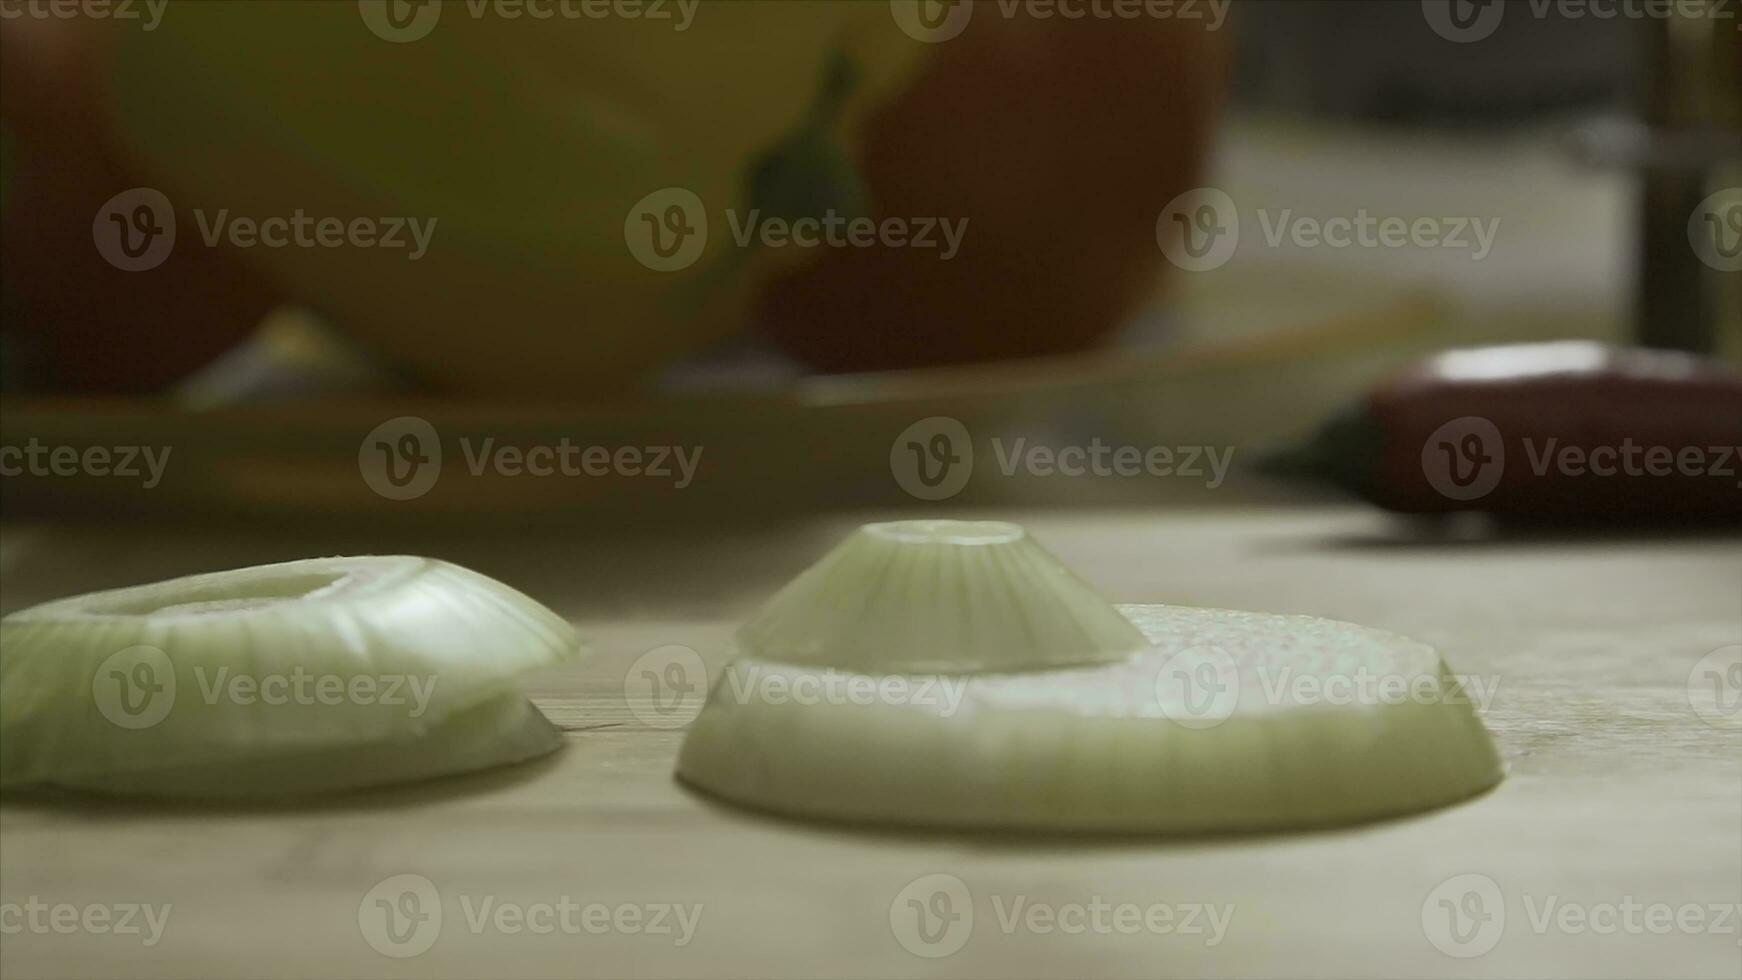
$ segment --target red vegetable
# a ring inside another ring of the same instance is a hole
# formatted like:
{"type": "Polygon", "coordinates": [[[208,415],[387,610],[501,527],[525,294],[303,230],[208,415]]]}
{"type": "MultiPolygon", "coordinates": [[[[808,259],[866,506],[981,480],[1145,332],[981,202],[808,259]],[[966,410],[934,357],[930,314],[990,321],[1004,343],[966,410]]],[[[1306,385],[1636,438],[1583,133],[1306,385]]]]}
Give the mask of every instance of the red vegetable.
{"type": "Polygon", "coordinates": [[[1335,418],[1304,449],[1278,458],[1275,469],[1325,479],[1392,511],[1421,514],[1466,511],[1549,519],[1742,519],[1742,375],[1721,364],[1682,353],[1569,342],[1470,349],[1441,353],[1382,382],[1354,407],[1335,418]]]}
{"type": "Polygon", "coordinates": [[[42,380],[65,391],[150,392],[181,379],[249,336],[280,299],[275,286],[250,270],[230,251],[203,247],[191,213],[176,214],[181,233],[163,265],[142,272],[123,271],[106,261],[93,242],[92,223],[105,203],[122,191],[151,183],[112,141],[94,86],[109,57],[108,21],[58,17],[6,19],[0,32],[0,114],[17,141],[0,238],[0,261],[9,308],[6,329],[15,329],[37,355],[42,380]]]}
{"type": "Polygon", "coordinates": [[[957,255],[942,262],[940,250],[890,246],[820,249],[814,259],[766,284],[759,314],[767,336],[783,351],[823,371],[874,371],[1065,353],[1087,349],[1124,324],[1135,309],[1153,298],[1166,262],[1156,243],[1156,218],[1172,198],[1196,185],[1220,107],[1228,54],[1227,37],[1200,20],[1007,17],[985,3],[960,36],[938,46],[910,88],[868,120],[861,162],[876,218],[967,219],[957,255]]]}

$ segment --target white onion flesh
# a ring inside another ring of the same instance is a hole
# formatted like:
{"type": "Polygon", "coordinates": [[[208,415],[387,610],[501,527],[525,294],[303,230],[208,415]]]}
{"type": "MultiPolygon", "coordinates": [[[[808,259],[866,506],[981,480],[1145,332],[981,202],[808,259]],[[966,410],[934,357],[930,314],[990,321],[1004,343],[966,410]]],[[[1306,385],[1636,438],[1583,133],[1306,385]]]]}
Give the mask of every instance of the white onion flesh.
{"type": "Polygon", "coordinates": [[[299,754],[268,757],[226,765],[220,763],[120,773],[70,775],[56,781],[63,788],[108,795],[173,799],[234,800],[271,800],[329,794],[470,773],[521,763],[552,753],[563,745],[562,734],[534,705],[518,694],[507,694],[459,712],[419,736],[299,754]]]}
{"type": "Polygon", "coordinates": [[[1121,608],[1151,647],[1125,662],[1056,670],[957,676],[857,675],[841,671],[750,658],[732,664],[689,731],[677,767],[683,780],[714,795],[753,807],[811,817],[918,825],[1052,831],[1193,833],[1305,828],[1356,822],[1444,805],[1477,794],[1502,778],[1502,764],[1472,705],[1431,646],[1357,625],[1304,617],[1164,606],[1126,606],[1121,608]],[[880,683],[891,693],[867,699],[861,695],[880,683]]]}
{"type": "Polygon", "coordinates": [[[1143,635],[1086,583],[1015,525],[1001,522],[907,521],[865,525],[777,594],[737,634],[742,654],[771,661],[863,672],[966,673],[995,670],[1011,671],[1124,661],[1144,646],[1143,635]]]}
{"type": "Polygon", "coordinates": [[[500,583],[449,563],[414,556],[307,560],[196,576],[49,602],[0,619],[0,786],[41,784],[149,793],[158,776],[194,795],[223,794],[228,782],[333,787],[381,783],[478,768],[494,756],[507,762],[555,747],[514,686],[518,674],[573,658],[582,650],[570,624],[534,600],[500,583]]]}

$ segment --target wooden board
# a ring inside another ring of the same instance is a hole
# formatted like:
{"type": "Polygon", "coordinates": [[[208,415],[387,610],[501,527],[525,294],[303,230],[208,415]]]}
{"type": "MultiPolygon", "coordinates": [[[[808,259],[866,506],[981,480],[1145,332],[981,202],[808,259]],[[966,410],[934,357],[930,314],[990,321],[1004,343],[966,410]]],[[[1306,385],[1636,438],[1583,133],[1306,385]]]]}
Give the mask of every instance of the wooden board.
{"type": "Polygon", "coordinates": [[[172,905],[160,942],[88,931],[10,931],[0,936],[0,972],[9,977],[725,977],[1742,976],[1737,917],[1652,935],[1650,906],[1682,911],[1742,902],[1742,724],[1734,711],[1709,723],[1690,708],[1689,674],[1704,653],[1742,641],[1742,563],[1734,536],[1418,538],[1363,510],[1195,506],[1091,514],[1012,514],[1114,598],[1321,614],[1398,630],[1441,645],[1455,669],[1499,682],[1487,718],[1511,768],[1498,790],[1442,812],[1336,832],[1209,839],[1058,839],[878,831],[773,820],[697,798],[670,778],[681,732],[653,724],[633,666],[642,652],[671,643],[692,647],[712,669],[726,660],[731,626],[863,515],[712,534],[492,534],[391,528],[347,532],[8,527],[0,536],[5,610],[65,593],[220,567],[339,551],[421,551],[460,561],[520,586],[577,621],[598,647],[590,662],[531,682],[536,702],[569,733],[564,754],[518,770],[296,807],[232,809],[12,801],[0,808],[0,903],[172,905]],[[468,922],[482,900],[529,909],[568,898],[579,906],[700,905],[690,941],[622,929],[538,935],[468,922]],[[378,882],[403,873],[427,877],[439,897],[443,923],[423,954],[391,959],[369,945],[358,915],[378,882]],[[1118,912],[1102,912],[1105,931],[1045,931],[1045,920],[1002,921],[1017,900],[1055,910],[1103,903],[1137,909],[1231,908],[1220,942],[1179,928],[1119,932],[1118,912]],[[955,875],[969,891],[973,924],[950,956],[891,925],[917,878],[955,875]],[[1465,903],[1467,874],[1492,881],[1499,933],[1453,932],[1441,898],[1465,903]],[[1643,907],[1607,934],[1606,908],[1643,907]]]}
{"type": "MultiPolygon", "coordinates": [[[[141,481],[31,470],[0,483],[0,512],[15,518],[205,519],[217,513],[278,521],[323,517],[369,521],[491,521],[505,516],[595,520],[606,510],[632,521],[654,506],[662,517],[736,518],[749,499],[789,509],[888,507],[908,500],[888,477],[889,443],[909,425],[931,416],[950,415],[981,434],[1032,433],[1039,422],[1095,415],[1094,428],[1154,443],[1251,444],[1285,435],[1328,412],[1383,372],[1446,343],[1443,303],[1412,280],[1393,282],[1316,270],[1266,268],[1180,279],[1167,312],[1139,319],[1119,345],[1064,356],[854,375],[761,374],[733,381],[692,379],[632,398],[597,404],[459,400],[393,390],[304,400],[263,398],[230,403],[54,398],[0,398],[0,451],[27,452],[29,446],[152,446],[168,463],[142,494],[141,481]],[[546,446],[565,441],[584,447],[678,445],[694,451],[703,494],[659,480],[595,473],[584,479],[526,479],[468,465],[468,449],[546,446]],[[359,477],[359,457],[377,453],[378,425],[409,415],[429,421],[444,459],[437,482],[413,500],[386,499],[359,477]],[[794,460],[827,459],[828,465],[792,466],[794,460]]],[[[1008,480],[989,479],[985,469],[964,488],[960,502],[1007,501],[1008,480]]],[[[311,332],[304,315],[283,311],[267,334],[311,332]]]]}

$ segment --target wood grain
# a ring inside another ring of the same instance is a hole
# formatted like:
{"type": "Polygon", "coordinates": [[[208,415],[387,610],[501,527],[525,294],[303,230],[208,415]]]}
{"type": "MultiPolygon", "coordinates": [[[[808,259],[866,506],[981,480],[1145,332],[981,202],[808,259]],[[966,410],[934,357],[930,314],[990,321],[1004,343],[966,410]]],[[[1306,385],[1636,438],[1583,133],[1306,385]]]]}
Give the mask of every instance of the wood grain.
{"type": "Polygon", "coordinates": [[[859,515],[711,535],[467,536],[386,528],[338,537],[304,529],[233,532],[9,527],[0,536],[6,610],[66,592],[327,550],[418,550],[461,561],[520,586],[577,621],[598,649],[586,664],[530,681],[532,697],[569,735],[562,755],[518,770],[298,806],[229,809],[29,800],[0,805],[0,902],[172,904],[161,942],[146,949],[135,936],[20,931],[0,935],[0,972],[9,977],[653,977],[1742,976],[1737,918],[1692,931],[1599,934],[1531,921],[1544,904],[1736,905],[1742,897],[1742,723],[1734,712],[1708,723],[1689,707],[1689,672],[1705,653],[1742,640],[1742,567],[1735,537],[1423,536],[1357,509],[1162,507],[1087,515],[1011,514],[1115,599],[1315,613],[1397,630],[1440,645],[1455,669],[1499,681],[1487,719],[1511,767],[1507,781],[1479,800],[1419,817],[1325,833],[1183,840],[986,837],[802,824],[738,811],[691,794],[670,778],[681,732],[649,709],[633,666],[644,651],[674,643],[693,648],[712,670],[728,659],[731,628],[770,590],[825,549],[859,515]],[[578,904],[699,903],[702,912],[692,940],[624,932],[532,935],[469,927],[465,902],[554,903],[566,896],[578,904]],[[998,914],[1021,896],[1032,904],[1231,905],[1226,933],[1213,946],[1203,934],[1005,931],[998,914]],[[378,881],[406,872],[426,876],[440,893],[444,924],[428,952],[401,960],[380,955],[363,940],[358,908],[378,881]],[[906,950],[891,927],[891,903],[916,877],[955,874],[973,895],[973,929],[958,953],[925,959],[906,950]],[[1465,873],[1491,878],[1504,900],[1504,932],[1485,955],[1454,959],[1433,946],[1436,886],[1465,873]]]}

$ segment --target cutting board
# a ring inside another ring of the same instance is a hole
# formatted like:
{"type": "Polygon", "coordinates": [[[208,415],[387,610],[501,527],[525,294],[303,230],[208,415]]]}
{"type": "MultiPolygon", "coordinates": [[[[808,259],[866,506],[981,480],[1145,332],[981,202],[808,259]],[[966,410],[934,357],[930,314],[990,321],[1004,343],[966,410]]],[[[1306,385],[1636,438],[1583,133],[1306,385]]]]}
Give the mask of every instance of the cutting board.
{"type": "Polygon", "coordinates": [[[1495,791],[1438,812],[1333,831],[1185,839],[974,835],[802,823],[749,813],[694,795],[671,778],[683,712],[661,714],[637,662],[648,650],[682,644],[715,672],[730,656],[730,631],[766,594],[821,553],[864,514],[709,532],[486,533],[386,527],[351,531],[8,526],[0,534],[5,609],[80,590],[240,564],[343,551],[420,551],[463,562],[519,586],[575,620],[597,649],[590,661],[530,680],[532,698],[567,734],[562,754],[515,770],[315,803],[237,809],[18,799],[0,806],[0,903],[169,909],[156,943],[82,927],[0,934],[0,974],[22,977],[1331,977],[1742,977],[1736,903],[1742,900],[1742,722],[1736,710],[1696,712],[1701,657],[1742,640],[1742,562],[1735,537],[1433,534],[1356,509],[1205,501],[1097,514],[994,512],[1019,521],[1118,602],[1168,602],[1318,614],[1397,630],[1439,645],[1455,669],[1497,684],[1485,714],[1510,770],[1495,791]],[[1654,935],[1650,910],[1662,907],[1704,924],[1654,935]],[[424,921],[384,935],[378,898],[424,921]],[[573,903],[573,931],[531,931],[565,901],[573,903]],[[921,930],[909,899],[940,916],[921,930]],[[687,935],[678,929],[672,905],[694,914],[687,935]],[[1635,903],[1635,929],[1609,918],[1635,903]]]}

